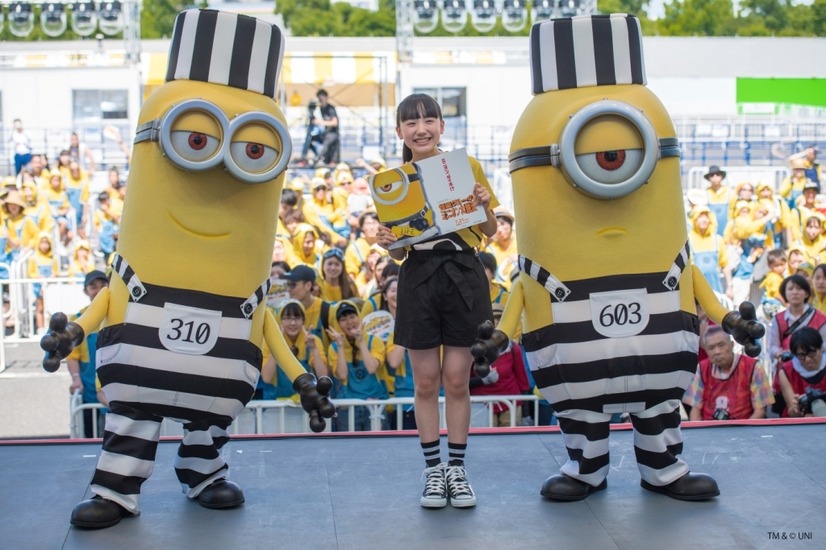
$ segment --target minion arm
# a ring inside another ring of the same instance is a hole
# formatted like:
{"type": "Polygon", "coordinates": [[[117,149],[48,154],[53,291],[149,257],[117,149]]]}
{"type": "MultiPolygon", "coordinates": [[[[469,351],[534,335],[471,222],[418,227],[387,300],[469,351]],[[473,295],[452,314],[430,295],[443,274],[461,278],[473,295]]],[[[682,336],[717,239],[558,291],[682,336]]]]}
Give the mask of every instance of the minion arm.
{"type": "Polygon", "coordinates": [[[506,349],[508,344],[516,332],[524,305],[524,296],[520,279],[517,279],[513,287],[498,327],[495,329],[489,320],[479,326],[477,334],[477,341],[471,348],[471,353],[474,358],[475,373],[483,379],[490,371],[490,366],[498,357],[500,353],[506,349]]]}
{"type": "Polygon", "coordinates": [[[108,288],[102,288],[83,315],[73,322],[69,322],[65,314],[60,312],[56,313],[51,317],[48,330],[41,339],[40,346],[46,353],[42,362],[43,368],[49,372],[54,372],[59,368],[60,362],[70,354],[73,348],[77,346],[84,340],[85,336],[97,330],[108,311],[110,294],[108,288]]]}

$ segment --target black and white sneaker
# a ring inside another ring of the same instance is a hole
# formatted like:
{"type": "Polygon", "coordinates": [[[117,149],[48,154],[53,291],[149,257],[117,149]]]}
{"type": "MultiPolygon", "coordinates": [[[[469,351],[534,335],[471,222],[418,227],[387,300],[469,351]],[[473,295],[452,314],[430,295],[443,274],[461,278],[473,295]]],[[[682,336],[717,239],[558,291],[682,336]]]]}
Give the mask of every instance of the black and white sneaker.
{"type": "Polygon", "coordinates": [[[464,466],[450,466],[448,465],[445,470],[447,488],[451,505],[457,508],[472,507],[476,505],[476,497],[468,481],[466,472],[464,466]]]}
{"type": "Polygon", "coordinates": [[[424,470],[423,477],[425,481],[425,487],[420,501],[422,507],[431,508],[442,508],[446,506],[447,502],[447,494],[445,478],[445,473],[446,463],[441,463],[433,467],[429,467],[424,470]]]}

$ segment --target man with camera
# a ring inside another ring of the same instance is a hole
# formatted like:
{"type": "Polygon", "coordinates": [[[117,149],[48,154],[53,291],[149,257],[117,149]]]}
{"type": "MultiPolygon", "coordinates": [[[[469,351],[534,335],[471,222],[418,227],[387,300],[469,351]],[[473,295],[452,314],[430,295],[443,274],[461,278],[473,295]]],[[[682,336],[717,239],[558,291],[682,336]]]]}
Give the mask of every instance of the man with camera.
{"type": "Polygon", "coordinates": [[[702,343],[709,357],[701,361],[693,379],[683,399],[684,403],[692,408],[689,414],[689,420],[732,420],[765,418],[767,407],[774,402],[771,386],[763,369],[754,358],[734,353],[734,343],[730,336],[718,325],[708,327],[702,339],[702,343]]]}
{"type": "Polygon", "coordinates": [[[790,352],[779,369],[775,381],[775,392],[778,398],[778,405],[774,408],[779,410],[781,417],[826,416],[826,360],[823,353],[823,338],[818,331],[810,327],[803,327],[791,335],[790,352]]]}

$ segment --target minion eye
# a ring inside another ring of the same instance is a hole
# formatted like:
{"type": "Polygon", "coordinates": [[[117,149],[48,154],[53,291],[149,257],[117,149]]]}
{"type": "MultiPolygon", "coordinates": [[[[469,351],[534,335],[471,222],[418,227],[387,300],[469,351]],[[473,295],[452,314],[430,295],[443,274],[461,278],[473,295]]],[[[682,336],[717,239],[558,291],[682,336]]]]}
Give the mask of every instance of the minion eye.
{"type": "Polygon", "coordinates": [[[583,173],[594,181],[606,184],[615,184],[624,182],[633,176],[640,168],[643,156],[643,151],[639,149],[627,149],[623,150],[616,150],[577,155],[576,162],[583,173]]]}
{"type": "Polygon", "coordinates": [[[406,185],[406,175],[399,169],[374,176],[373,184],[374,192],[374,200],[380,204],[387,205],[393,205],[399,203],[406,195],[405,191],[406,185]]]}
{"type": "Polygon", "coordinates": [[[273,166],[277,161],[279,157],[279,153],[273,148],[259,143],[240,141],[230,143],[230,154],[233,160],[238,167],[245,172],[253,174],[259,174],[265,172],[273,166]]]}
{"type": "Polygon", "coordinates": [[[207,160],[214,156],[220,149],[220,139],[203,133],[183,130],[170,132],[170,142],[173,149],[180,157],[188,161],[199,163],[207,160]]]}

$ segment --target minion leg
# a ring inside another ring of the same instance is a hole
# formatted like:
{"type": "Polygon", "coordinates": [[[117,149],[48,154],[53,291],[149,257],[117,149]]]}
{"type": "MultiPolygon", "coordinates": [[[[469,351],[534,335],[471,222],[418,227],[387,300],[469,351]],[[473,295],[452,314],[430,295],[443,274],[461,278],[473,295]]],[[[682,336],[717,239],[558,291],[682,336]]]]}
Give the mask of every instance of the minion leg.
{"type": "Polygon", "coordinates": [[[557,412],[564,442],[570,459],[560,469],[561,473],[595,487],[599,486],[607,477],[609,469],[609,461],[608,440],[611,415],[609,414],[577,409],[571,409],[557,412]]]}
{"type": "Polygon", "coordinates": [[[227,429],[232,420],[226,417],[217,417],[210,419],[184,424],[184,437],[179,447],[174,466],[183,491],[190,498],[197,498],[203,489],[207,487],[217,480],[226,478],[228,467],[221,454],[220,450],[229,440],[227,429]]]}
{"type": "Polygon", "coordinates": [[[688,473],[689,469],[687,464],[676,456],[682,452],[683,443],[680,428],[679,400],[669,400],[638,413],[631,413],[631,419],[634,429],[634,442],[636,459],[642,479],[652,485],[659,486],[667,485],[688,473]]]}
{"type": "Polygon", "coordinates": [[[140,486],[152,474],[160,432],[162,417],[126,405],[120,402],[110,402],[110,412],[106,416],[103,447],[91,485],[92,492],[107,500],[115,502],[133,514],[139,513],[140,486]]]}

